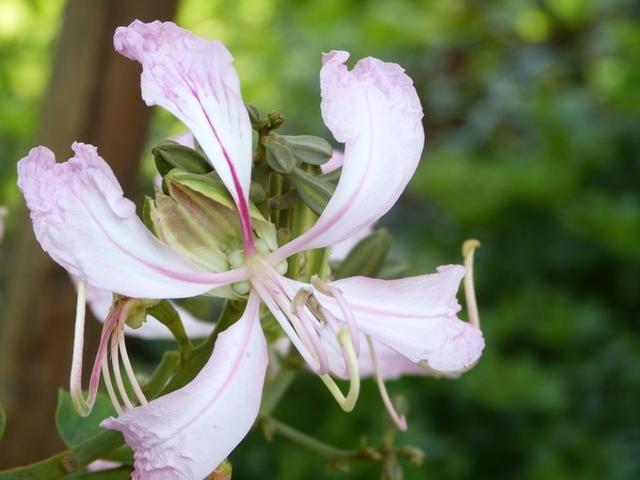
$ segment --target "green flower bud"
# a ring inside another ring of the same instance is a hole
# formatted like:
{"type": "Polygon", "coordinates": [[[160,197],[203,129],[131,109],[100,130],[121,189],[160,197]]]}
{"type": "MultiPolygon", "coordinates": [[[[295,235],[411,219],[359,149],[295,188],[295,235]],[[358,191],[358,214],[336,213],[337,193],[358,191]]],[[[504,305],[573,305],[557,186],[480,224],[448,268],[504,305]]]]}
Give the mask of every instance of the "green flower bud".
{"type": "Polygon", "coordinates": [[[251,123],[254,128],[259,125],[260,120],[260,116],[259,112],[255,106],[251,104],[245,104],[245,106],[248,112],[250,120],[251,123]]]}
{"type": "Polygon", "coordinates": [[[276,172],[283,174],[290,174],[296,166],[296,160],[290,148],[286,145],[278,140],[275,135],[270,135],[262,138],[261,141],[266,150],[266,160],[268,165],[276,172]]]}
{"type": "Polygon", "coordinates": [[[320,165],[325,163],[333,156],[333,148],[327,141],[319,137],[308,135],[291,136],[281,135],[273,135],[277,141],[289,148],[295,158],[300,162],[312,165],[320,165]]]}
{"type": "Polygon", "coordinates": [[[295,168],[292,173],[288,178],[301,199],[316,213],[320,215],[333,194],[335,187],[330,183],[326,181],[320,176],[315,176],[299,168],[295,168]]]}
{"type": "Polygon", "coordinates": [[[205,174],[212,171],[212,167],[207,160],[202,154],[195,150],[170,140],[165,140],[158,143],[152,150],[157,170],[163,177],[173,169],[176,168],[188,172],[198,174],[205,174]]]}

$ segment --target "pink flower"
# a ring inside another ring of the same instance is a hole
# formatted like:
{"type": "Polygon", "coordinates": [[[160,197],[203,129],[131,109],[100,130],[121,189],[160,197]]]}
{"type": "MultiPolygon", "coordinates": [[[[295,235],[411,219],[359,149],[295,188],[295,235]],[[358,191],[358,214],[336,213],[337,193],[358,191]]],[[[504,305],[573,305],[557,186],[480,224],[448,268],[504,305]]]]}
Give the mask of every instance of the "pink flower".
{"type": "MultiPolygon", "coordinates": [[[[456,294],[465,270],[462,266],[441,267],[437,273],[390,281],[356,277],[327,283],[315,278],[309,285],[284,277],[279,271],[288,257],[303,250],[335,246],[375,222],[395,204],[418,165],[424,142],[421,107],[412,82],[400,66],[371,58],[360,60],[350,72],[344,64],[350,54],[336,50],[324,55],[321,72],[322,116],[337,141],[345,144],[342,174],[333,196],[312,229],[277,249],[256,238],[247,203],[252,161],[251,128],[230,54],[219,41],[208,42],[171,23],[135,23],[117,30],[113,41],[118,52],[142,63],[142,95],[148,105],[160,105],[174,114],[191,130],[236,203],[243,234],[244,252],[233,262],[238,268],[227,272],[205,272],[192,265],[153,237],[135,216],[133,204],[124,198],[110,171],[93,147],[74,143],[75,157],[67,163],[56,165],[50,152],[42,147],[33,150],[19,165],[19,183],[29,206],[38,240],[56,261],[82,280],[78,319],[83,318],[85,283],[135,298],[171,298],[198,295],[225,284],[250,282],[248,301],[243,317],[219,336],[210,360],[191,383],[169,394],[149,402],[138,395],[139,405],[103,422],[104,427],[122,431],[135,456],[135,479],[203,479],[226,457],[248,432],[258,413],[268,357],[265,338],[259,324],[259,304],[264,302],[307,363],[316,372],[345,411],[353,409],[359,393],[361,356],[370,354],[369,368],[376,377],[385,405],[400,428],[407,428],[404,420],[394,411],[381,378],[408,370],[407,365],[453,376],[475,365],[485,344],[478,326],[458,320],[456,294]],[[342,394],[333,377],[350,379],[348,394],[342,394]]],[[[105,333],[120,328],[131,304],[114,305],[105,323],[105,333]]],[[[90,385],[90,395],[106,365],[105,340],[99,350],[90,385]]],[[[82,341],[74,350],[74,360],[78,358],[82,341]]],[[[76,333],[82,333],[82,320],[78,321],[76,333]]]]}

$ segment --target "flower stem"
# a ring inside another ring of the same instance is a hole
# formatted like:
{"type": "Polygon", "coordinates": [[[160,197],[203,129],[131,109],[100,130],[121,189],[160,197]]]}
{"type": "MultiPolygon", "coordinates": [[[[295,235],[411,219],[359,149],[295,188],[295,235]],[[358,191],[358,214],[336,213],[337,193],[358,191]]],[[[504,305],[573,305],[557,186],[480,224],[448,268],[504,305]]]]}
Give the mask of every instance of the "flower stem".
{"type": "Polygon", "coordinates": [[[347,450],[338,448],[325,443],[318,440],[286,424],[268,416],[263,416],[261,420],[264,427],[270,434],[278,434],[306,448],[330,459],[354,459],[360,457],[361,452],[354,450],[347,450]]]}
{"type": "Polygon", "coordinates": [[[78,472],[81,468],[96,459],[116,449],[123,443],[122,433],[114,431],[105,431],[89,439],[75,447],[67,450],[37,463],[24,467],[20,467],[2,472],[0,472],[0,480],[49,480],[58,479],[69,474],[78,472]]]}
{"type": "Polygon", "coordinates": [[[193,348],[192,344],[185,330],[184,326],[178,313],[168,300],[163,300],[147,310],[147,312],[166,326],[170,330],[177,342],[179,350],[181,354],[188,354],[193,348]]]}

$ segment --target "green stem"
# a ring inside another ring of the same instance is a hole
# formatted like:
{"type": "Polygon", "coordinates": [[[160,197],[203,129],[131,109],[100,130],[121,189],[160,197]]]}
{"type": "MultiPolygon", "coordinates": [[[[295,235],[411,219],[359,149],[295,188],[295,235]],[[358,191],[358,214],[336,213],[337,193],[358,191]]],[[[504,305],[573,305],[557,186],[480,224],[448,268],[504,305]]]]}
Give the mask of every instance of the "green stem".
{"type": "Polygon", "coordinates": [[[202,368],[211,355],[216,341],[219,334],[230,326],[240,317],[244,310],[244,302],[230,300],[227,301],[218,321],[211,334],[201,343],[186,354],[181,355],[180,362],[180,367],[177,372],[171,379],[165,388],[162,393],[165,394],[180,388],[190,382],[202,368]]]}
{"type": "Polygon", "coordinates": [[[166,326],[171,331],[177,342],[180,353],[184,355],[189,353],[193,347],[182,322],[179,314],[169,301],[163,300],[147,310],[148,313],[166,326]]]}
{"type": "Polygon", "coordinates": [[[96,459],[118,448],[123,442],[122,433],[114,431],[105,431],[72,448],[44,460],[31,465],[0,472],[0,480],[49,480],[58,479],[69,474],[78,472],[84,466],[96,459]]]}
{"type": "Polygon", "coordinates": [[[306,448],[330,459],[356,459],[362,457],[362,452],[354,450],[346,450],[335,447],[320,441],[298,430],[271,417],[266,416],[262,418],[263,425],[272,433],[278,434],[306,448]]]}
{"type": "Polygon", "coordinates": [[[163,354],[160,362],[154,371],[149,380],[143,389],[146,396],[150,398],[156,398],[164,389],[168,380],[179,366],[180,362],[180,354],[175,351],[168,351],[163,354]]]}

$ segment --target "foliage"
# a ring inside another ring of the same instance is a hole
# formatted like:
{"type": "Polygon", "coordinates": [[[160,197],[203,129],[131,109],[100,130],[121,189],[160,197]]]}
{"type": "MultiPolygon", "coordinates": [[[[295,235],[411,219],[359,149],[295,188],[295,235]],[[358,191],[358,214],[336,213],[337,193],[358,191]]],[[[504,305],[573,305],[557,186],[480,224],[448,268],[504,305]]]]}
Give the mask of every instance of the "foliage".
{"type": "MultiPolygon", "coordinates": [[[[340,47],[351,51],[354,58],[370,55],[403,64],[417,85],[427,117],[428,144],[420,170],[398,208],[384,221],[399,236],[392,255],[408,259],[414,273],[432,270],[439,264],[460,261],[459,245],[468,237],[480,238],[484,246],[476,255],[476,278],[487,347],[479,366],[457,381],[406,378],[389,388],[408,396],[410,429],[397,442],[422,446],[428,454],[422,469],[406,469],[405,478],[459,479],[478,475],[496,478],[637,478],[640,474],[640,412],[636,398],[640,387],[640,341],[638,332],[637,294],[640,289],[640,196],[638,192],[640,137],[636,131],[640,115],[640,31],[637,6],[626,0],[559,0],[482,2],[455,0],[426,2],[411,0],[324,1],[262,0],[216,1],[184,0],[178,21],[201,34],[222,39],[236,56],[245,99],[264,111],[275,107],[289,118],[282,133],[310,133],[330,138],[320,121],[317,75],[322,51],[340,47]]],[[[46,80],[47,43],[51,37],[58,2],[25,2],[25,24],[41,26],[7,36],[0,23],[0,179],[0,200],[13,199],[13,160],[23,152],[33,134],[37,98],[46,80]]],[[[348,416],[342,413],[313,376],[298,379],[275,415],[318,438],[348,448],[357,445],[361,431],[374,441],[382,437],[384,413],[373,384],[365,383],[357,409],[348,416]]],[[[237,478],[347,478],[342,471],[278,437],[268,446],[258,428],[230,458],[237,478]]],[[[157,115],[150,142],[179,131],[166,115],[157,115]]],[[[355,464],[348,478],[371,478],[376,470],[355,464]]]]}

